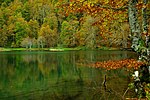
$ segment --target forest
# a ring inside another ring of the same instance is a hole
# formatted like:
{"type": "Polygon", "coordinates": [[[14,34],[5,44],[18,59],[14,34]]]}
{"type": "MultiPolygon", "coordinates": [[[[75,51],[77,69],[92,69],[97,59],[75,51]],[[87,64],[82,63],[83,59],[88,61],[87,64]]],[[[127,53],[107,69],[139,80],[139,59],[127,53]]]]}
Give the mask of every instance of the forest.
{"type": "MultiPolygon", "coordinates": [[[[1,0],[0,3],[0,47],[10,47],[14,48],[18,47],[35,48],[41,48],[46,47],[44,48],[55,47],[83,47],[92,49],[104,46],[107,47],[130,48],[131,44],[131,40],[127,37],[131,34],[129,27],[128,8],[128,0],[1,0]]],[[[150,22],[150,8],[147,7],[148,22],[150,22]]],[[[140,1],[137,6],[138,9],[141,9],[143,3],[139,0],[140,1]]],[[[142,20],[141,10],[137,19],[142,20]]]]}

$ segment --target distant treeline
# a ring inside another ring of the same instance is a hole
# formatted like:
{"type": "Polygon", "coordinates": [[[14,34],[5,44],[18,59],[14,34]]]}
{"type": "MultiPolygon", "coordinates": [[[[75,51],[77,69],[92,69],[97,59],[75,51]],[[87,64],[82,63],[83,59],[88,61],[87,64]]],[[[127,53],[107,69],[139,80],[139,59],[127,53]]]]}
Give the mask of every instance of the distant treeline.
{"type": "Polygon", "coordinates": [[[128,19],[126,18],[127,10],[122,12],[118,11],[113,11],[110,9],[105,8],[99,11],[103,11],[102,13],[94,11],[94,8],[96,4],[94,3],[96,0],[90,1],[92,0],[87,0],[87,2],[82,2],[85,6],[85,7],[79,4],[81,3],[76,3],[71,0],[1,0],[0,3],[0,47],[27,47],[59,47],[57,46],[66,47],[74,47],[83,46],[89,48],[95,48],[101,46],[115,46],[126,47],[128,46],[128,42],[129,26],[127,22],[124,22],[128,19]],[[82,10],[78,12],[76,9],[86,9],[86,5],[91,12],[93,10],[95,15],[92,15],[93,13],[82,10]],[[112,20],[109,15],[113,14],[116,18],[116,20],[112,20]],[[72,12],[71,9],[75,9],[72,12]],[[116,13],[119,13],[116,17],[116,13]]]}

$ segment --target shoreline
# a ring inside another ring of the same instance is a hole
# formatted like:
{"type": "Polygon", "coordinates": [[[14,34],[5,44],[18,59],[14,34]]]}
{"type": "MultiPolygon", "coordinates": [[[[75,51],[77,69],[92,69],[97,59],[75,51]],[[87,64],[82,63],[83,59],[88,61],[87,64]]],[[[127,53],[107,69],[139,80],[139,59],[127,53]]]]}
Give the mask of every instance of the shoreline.
{"type": "Polygon", "coordinates": [[[111,50],[109,51],[116,50],[122,50],[118,48],[105,47],[101,47],[93,49],[89,49],[82,47],[68,48],[59,47],[47,48],[8,48],[0,47],[0,52],[9,51],[37,51],[41,50],[46,51],[55,51],[53,52],[58,51],[58,52],[61,51],[72,51],[85,50],[111,50]]]}

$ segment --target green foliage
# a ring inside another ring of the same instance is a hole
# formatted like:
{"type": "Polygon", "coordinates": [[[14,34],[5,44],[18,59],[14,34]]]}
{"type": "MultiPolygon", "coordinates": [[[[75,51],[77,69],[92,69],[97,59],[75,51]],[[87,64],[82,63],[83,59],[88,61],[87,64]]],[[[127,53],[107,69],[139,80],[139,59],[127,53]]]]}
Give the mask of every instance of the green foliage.
{"type": "MultiPolygon", "coordinates": [[[[56,34],[55,30],[50,29],[50,26],[46,24],[43,24],[38,34],[39,34],[39,38],[40,36],[43,37],[45,39],[46,47],[51,47],[52,45],[52,47],[56,45],[57,39],[56,41],[57,37],[56,39],[56,34]]],[[[41,40],[40,39],[40,41],[41,41],[41,40]]]]}
{"type": "Polygon", "coordinates": [[[128,87],[131,89],[135,88],[134,87],[134,83],[130,83],[129,85],[128,83],[128,87]]]}
{"type": "Polygon", "coordinates": [[[3,29],[0,29],[0,46],[1,46],[5,47],[8,39],[7,34],[7,28],[5,24],[3,27],[3,29]]]}
{"type": "Polygon", "coordinates": [[[1,0],[0,3],[0,5],[5,5],[3,4],[8,5],[10,4],[10,3],[14,1],[15,0],[1,0]]]}
{"type": "Polygon", "coordinates": [[[32,18],[30,18],[31,16],[31,12],[30,14],[31,5],[30,7],[29,2],[26,2],[23,7],[22,11],[21,11],[23,18],[25,18],[26,21],[28,21],[32,18]]]}
{"type": "Polygon", "coordinates": [[[150,100],[150,83],[145,86],[146,96],[148,100],[150,100]]]}
{"type": "Polygon", "coordinates": [[[57,30],[58,27],[57,18],[55,15],[55,13],[52,13],[50,14],[46,17],[44,19],[44,24],[48,24],[50,27],[50,29],[55,30],[57,30]]]}
{"type": "Polygon", "coordinates": [[[1,30],[4,24],[5,24],[5,20],[3,16],[3,12],[1,8],[0,11],[0,28],[1,30]]]}
{"type": "Polygon", "coordinates": [[[39,23],[36,21],[38,20],[30,20],[28,23],[29,28],[29,32],[27,33],[29,37],[34,38],[38,39],[36,38],[38,37],[39,23]]]}
{"type": "Polygon", "coordinates": [[[79,26],[79,22],[77,21],[71,20],[73,21],[66,22],[68,21],[63,21],[61,29],[61,35],[60,33],[61,42],[64,47],[75,47],[76,43],[76,36],[75,36],[77,31],[79,27],[78,24],[79,26]]]}
{"type": "Polygon", "coordinates": [[[22,39],[27,36],[28,30],[28,26],[26,22],[25,23],[24,19],[20,18],[18,18],[18,22],[15,23],[15,37],[16,45],[19,46],[20,46],[22,39]]]}

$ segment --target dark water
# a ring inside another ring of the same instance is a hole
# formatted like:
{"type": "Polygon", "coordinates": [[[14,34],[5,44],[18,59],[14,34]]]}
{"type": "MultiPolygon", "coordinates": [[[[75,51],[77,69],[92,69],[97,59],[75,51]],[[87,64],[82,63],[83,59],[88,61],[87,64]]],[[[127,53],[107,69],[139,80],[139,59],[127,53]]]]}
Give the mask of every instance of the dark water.
{"type": "MultiPolygon", "coordinates": [[[[38,51],[13,51],[9,52],[0,52],[0,100],[118,100],[122,99],[122,97],[127,87],[129,81],[128,80],[129,73],[124,69],[113,70],[107,71],[100,69],[90,68],[86,66],[81,65],[84,64],[93,63],[97,61],[112,60],[116,60],[128,58],[136,58],[136,56],[133,52],[121,51],[68,51],[60,52],[38,51]],[[107,77],[107,83],[106,81],[107,88],[104,88],[102,84],[104,80],[104,75],[108,76],[107,77]]],[[[128,97],[132,94],[127,94],[128,97]]]]}

